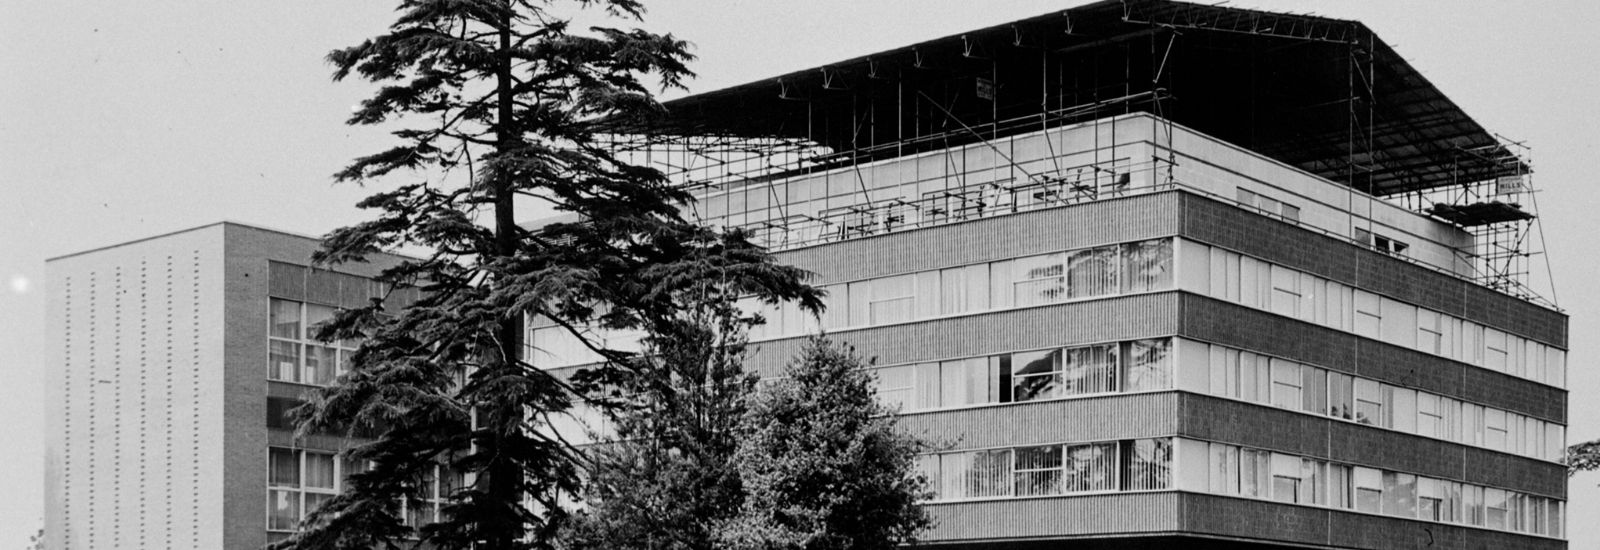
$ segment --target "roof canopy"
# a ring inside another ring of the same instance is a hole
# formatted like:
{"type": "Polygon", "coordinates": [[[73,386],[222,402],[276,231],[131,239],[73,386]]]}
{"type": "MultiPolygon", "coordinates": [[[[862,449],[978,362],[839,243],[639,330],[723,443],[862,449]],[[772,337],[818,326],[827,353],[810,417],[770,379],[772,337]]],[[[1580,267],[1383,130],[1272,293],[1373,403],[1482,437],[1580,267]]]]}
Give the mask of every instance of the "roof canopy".
{"type": "Polygon", "coordinates": [[[1527,172],[1526,166],[1360,22],[1156,0],[1110,0],[942,38],[666,102],[667,113],[652,120],[608,121],[609,131],[624,134],[781,139],[815,143],[853,161],[908,154],[1125,112],[1146,111],[1327,178],[1381,196],[1527,172]]]}

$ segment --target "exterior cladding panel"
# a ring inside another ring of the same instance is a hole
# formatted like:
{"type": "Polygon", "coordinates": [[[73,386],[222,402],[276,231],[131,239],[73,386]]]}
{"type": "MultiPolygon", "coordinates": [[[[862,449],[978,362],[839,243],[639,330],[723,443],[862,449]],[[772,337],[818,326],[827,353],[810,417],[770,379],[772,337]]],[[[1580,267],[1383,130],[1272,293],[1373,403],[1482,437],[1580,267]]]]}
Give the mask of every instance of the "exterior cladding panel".
{"type": "MultiPolygon", "coordinates": [[[[831,334],[835,340],[852,345],[862,355],[880,364],[890,364],[960,358],[1081,343],[1103,342],[1169,335],[1177,332],[1179,316],[1178,292],[1163,292],[1037,307],[855,330],[831,334]]],[[[806,338],[790,338],[754,344],[746,367],[763,376],[780,376],[785,363],[798,354],[806,338]]]]}
{"type": "Polygon", "coordinates": [[[1005,446],[1036,445],[1069,442],[1087,442],[1167,436],[1176,432],[1179,417],[1178,394],[1170,392],[1014,404],[1004,406],[910,414],[899,417],[902,429],[950,450],[978,449],[1005,446]]]}
{"type": "Polygon", "coordinates": [[[1550,386],[1370,339],[1199,295],[1183,293],[1181,297],[1183,319],[1179,335],[1237,348],[1255,351],[1355,375],[1363,376],[1508,410],[1549,421],[1566,423],[1567,391],[1550,386]]]}
{"type": "Polygon", "coordinates": [[[1161,492],[991,501],[938,504],[928,506],[935,524],[934,528],[924,534],[922,541],[936,543],[979,540],[990,541],[1083,535],[1103,536],[1123,534],[1158,533],[1174,531],[1178,527],[1179,493],[1161,492]]]}
{"type": "Polygon", "coordinates": [[[1171,236],[1177,233],[1179,200],[1177,193],[1159,193],[1113,199],[1067,207],[1033,211],[801,249],[777,254],[779,262],[803,267],[819,274],[818,284],[857,280],[1107,244],[1171,236]]]}
{"type": "Polygon", "coordinates": [[[1565,315],[1466,281],[1458,279],[1346,242],[1196,195],[1182,193],[1182,236],[1225,248],[1314,274],[1396,299],[1477,322],[1562,348],[1567,348],[1567,324],[1565,315]]]}
{"type": "Polygon", "coordinates": [[[1188,532],[1227,537],[1276,540],[1320,547],[1354,548],[1376,550],[1397,550],[1419,548],[1446,548],[1454,550],[1565,550],[1566,543],[1559,540],[1453,525],[1424,522],[1342,511],[1296,506],[1264,501],[1185,493],[1181,495],[1182,529],[1188,532]]]}
{"type": "Polygon", "coordinates": [[[1566,498],[1564,468],[1559,465],[1478,448],[1259,405],[1201,395],[1183,394],[1180,404],[1180,436],[1321,458],[1348,464],[1367,466],[1509,489],[1551,497],[1566,498]]]}
{"type": "Polygon", "coordinates": [[[223,282],[220,269],[223,253],[222,227],[213,225],[50,260],[50,350],[54,387],[60,388],[48,415],[53,423],[47,453],[47,537],[55,548],[223,548],[224,456],[219,442],[224,438],[222,356],[223,282]]]}

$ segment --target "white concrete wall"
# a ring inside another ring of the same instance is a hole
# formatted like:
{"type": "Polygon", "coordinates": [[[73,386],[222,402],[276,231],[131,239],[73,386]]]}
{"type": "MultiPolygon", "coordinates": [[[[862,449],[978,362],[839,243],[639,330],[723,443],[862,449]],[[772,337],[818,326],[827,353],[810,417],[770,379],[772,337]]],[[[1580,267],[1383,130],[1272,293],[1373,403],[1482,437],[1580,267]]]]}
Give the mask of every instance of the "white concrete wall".
{"type": "Polygon", "coordinates": [[[52,375],[47,456],[47,530],[54,549],[138,548],[222,549],[223,471],[223,226],[219,224],[50,260],[48,335],[52,375]]]}

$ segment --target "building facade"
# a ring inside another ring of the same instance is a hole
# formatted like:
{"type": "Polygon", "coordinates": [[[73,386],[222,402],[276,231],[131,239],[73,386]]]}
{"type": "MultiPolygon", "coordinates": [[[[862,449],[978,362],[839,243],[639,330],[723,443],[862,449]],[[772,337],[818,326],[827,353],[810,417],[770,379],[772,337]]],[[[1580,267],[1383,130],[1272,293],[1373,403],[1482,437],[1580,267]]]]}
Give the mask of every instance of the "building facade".
{"type": "Polygon", "coordinates": [[[403,304],[406,292],[394,295],[368,278],[397,259],[380,256],[368,264],[341,266],[338,271],[306,267],[317,239],[233,223],[217,224],[51,259],[48,332],[54,366],[46,465],[46,531],[53,548],[247,549],[261,547],[292,529],[303,513],[335,492],[351,464],[338,458],[346,440],[328,435],[297,438],[285,416],[307,390],[333,381],[354,342],[322,343],[310,338],[306,327],[329,317],[335,308],[365,306],[374,298],[403,304]]]}
{"type": "MultiPolygon", "coordinates": [[[[874,359],[882,398],[899,408],[903,426],[942,445],[918,463],[936,491],[924,544],[947,548],[1036,547],[1565,548],[1566,317],[1525,283],[1528,163],[1466,115],[1359,22],[1152,0],[1101,2],[676,100],[657,121],[607,121],[616,153],[661,168],[698,197],[686,214],[707,223],[744,229],[787,262],[813,270],[831,306],[820,319],[786,306],[763,309],[750,368],[774,376],[810,334],[823,330],[874,359]]],[[[341,459],[342,438],[294,435],[283,416],[308,389],[333,381],[353,343],[317,343],[305,330],[337,309],[395,296],[367,279],[395,258],[335,271],[305,267],[316,240],[227,222],[51,260],[50,343],[56,368],[47,481],[48,537],[64,548],[256,548],[285,534],[358,466],[341,459]]],[[[532,322],[533,363],[568,370],[596,360],[563,329],[532,322]]],[[[437,509],[407,510],[412,521],[425,522],[437,509]]]]}
{"type": "MultiPolygon", "coordinates": [[[[874,359],[882,398],[899,407],[903,426],[946,447],[920,461],[938,496],[929,504],[937,524],[921,541],[938,548],[1027,547],[1564,548],[1567,318],[1526,283],[1529,169],[1521,151],[1494,138],[1359,22],[1161,1],[1100,2],[675,100],[657,120],[615,122],[616,150],[660,168],[698,197],[689,214],[709,224],[742,228],[788,263],[813,270],[831,306],[819,320],[787,307],[759,308],[768,323],[753,332],[755,369],[771,376],[819,328],[874,359]]],[[[536,362],[558,369],[595,360],[557,328],[535,326],[536,362]]]]}

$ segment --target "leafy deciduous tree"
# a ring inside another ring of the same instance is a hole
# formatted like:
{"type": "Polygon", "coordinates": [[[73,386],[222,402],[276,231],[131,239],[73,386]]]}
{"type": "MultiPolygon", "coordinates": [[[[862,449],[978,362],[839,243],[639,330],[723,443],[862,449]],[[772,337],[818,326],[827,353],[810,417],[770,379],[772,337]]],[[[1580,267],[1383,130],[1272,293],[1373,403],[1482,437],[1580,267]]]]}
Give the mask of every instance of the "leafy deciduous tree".
{"type": "MultiPolygon", "coordinates": [[[[364,549],[427,543],[436,548],[512,549],[545,547],[562,514],[555,495],[576,489],[575,455],[564,443],[532,428],[533,420],[569,408],[574,387],[612,382],[619,373],[648,368],[636,356],[591,344],[608,364],[565,381],[524,361],[524,317],[541,315],[581,335],[585,328],[667,330],[698,281],[722,281],[728,292],[771,299],[798,299],[806,309],[819,308],[818,292],[802,284],[803,271],[779,266],[739,234],[720,234],[687,222],[677,212],[690,196],[670,185],[659,171],[622,162],[596,140],[595,120],[638,115],[658,109],[645,78],[676,87],[688,73],[686,43],[668,35],[610,27],[575,28],[553,12],[557,0],[402,0],[392,27],[380,36],[328,55],[338,80],[355,74],[380,86],[348,122],[357,125],[400,125],[396,147],[356,160],[335,179],[363,183],[405,176],[413,180],[367,198],[358,206],[378,211],[375,219],[332,231],[314,260],[324,263],[358,261],[370,254],[399,247],[430,251],[381,274],[386,283],[420,286],[420,300],[388,316],[378,304],[342,313],[317,332],[320,338],[367,338],[352,359],[352,371],[301,409],[302,431],[365,430],[378,435],[352,451],[352,458],[371,461],[371,470],[350,476],[347,489],[308,517],[302,531],[276,548],[364,549]],[[442,462],[452,483],[439,521],[408,527],[400,516],[402,501],[415,497],[431,469],[442,462]],[[545,201],[557,211],[575,213],[580,220],[529,231],[516,224],[517,200],[545,201]]],[[[569,7],[602,9],[615,20],[641,17],[639,0],[573,0],[569,7]]]]}
{"type": "Polygon", "coordinates": [[[931,522],[919,501],[928,498],[927,480],[915,473],[915,457],[924,446],[919,440],[898,430],[893,412],[875,399],[872,378],[853,351],[839,348],[821,336],[813,338],[787,369],[788,379],[773,385],[750,406],[735,461],[746,494],[738,515],[719,526],[718,537],[728,548],[756,550],[887,550],[909,540],[931,522]]]}

